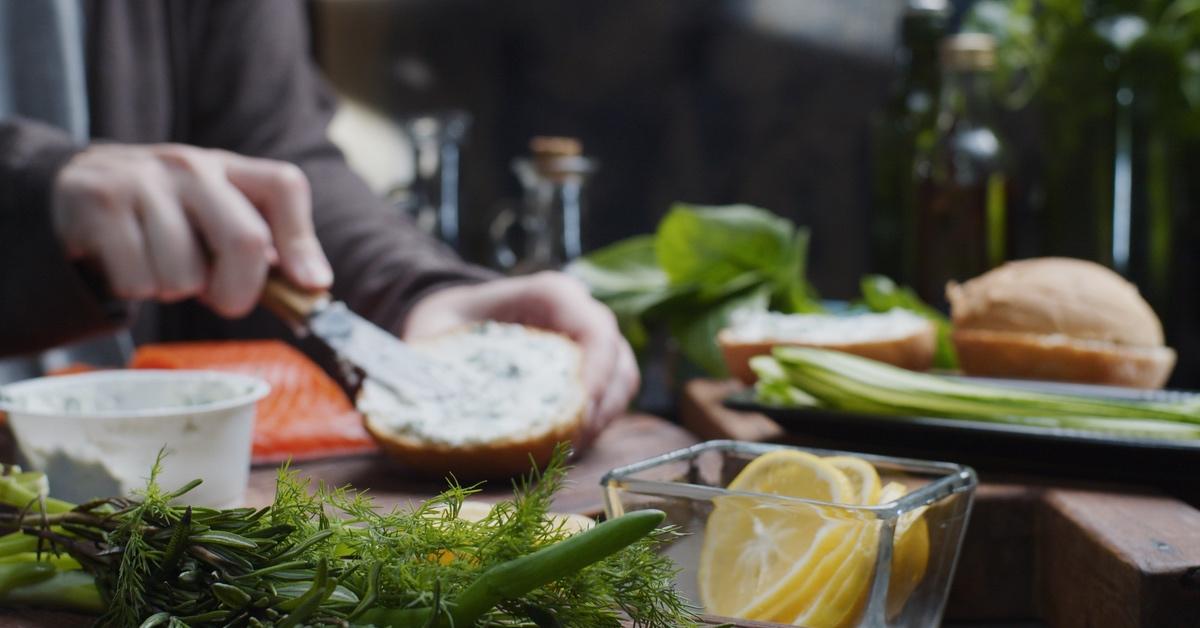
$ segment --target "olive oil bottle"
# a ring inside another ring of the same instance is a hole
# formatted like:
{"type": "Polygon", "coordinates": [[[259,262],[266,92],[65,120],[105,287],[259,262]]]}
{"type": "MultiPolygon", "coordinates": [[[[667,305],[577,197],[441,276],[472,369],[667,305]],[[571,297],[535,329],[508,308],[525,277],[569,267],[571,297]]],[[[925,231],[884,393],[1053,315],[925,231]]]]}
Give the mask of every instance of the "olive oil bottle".
{"type": "Polygon", "coordinates": [[[914,219],[913,158],[919,144],[930,144],[934,138],[940,85],[938,50],[946,31],[949,12],[946,0],[908,0],[900,20],[898,38],[894,59],[894,80],[886,103],[872,123],[872,215],[870,231],[873,270],[890,276],[904,283],[910,283],[915,270],[915,223],[914,219]]]}
{"type": "Polygon", "coordinates": [[[942,74],[935,139],[926,145],[918,143],[912,174],[915,192],[916,274],[913,283],[921,297],[932,304],[945,304],[944,289],[948,281],[969,279],[1004,261],[1009,252],[1008,205],[1009,180],[1005,163],[1005,147],[993,121],[992,104],[992,75],[996,52],[994,38],[983,34],[969,33],[946,37],[941,47],[942,74]]]}

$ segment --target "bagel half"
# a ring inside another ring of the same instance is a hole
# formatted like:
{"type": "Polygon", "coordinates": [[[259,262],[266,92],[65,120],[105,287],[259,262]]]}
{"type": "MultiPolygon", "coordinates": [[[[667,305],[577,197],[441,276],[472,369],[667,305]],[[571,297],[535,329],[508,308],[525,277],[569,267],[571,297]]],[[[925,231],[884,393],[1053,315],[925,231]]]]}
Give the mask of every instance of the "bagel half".
{"type": "Polygon", "coordinates": [[[565,336],[514,324],[488,322],[411,344],[415,349],[429,358],[439,380],[457,393],[439,398],[419,389],[400,395],[367,379],[359,393],[358,404],[367,429],[391,458],[407,467],[435,477],[452,474],[462,480],[512,476],[529,472],[532,461],[541,467],[548,462],[558,442],[577,440],[584,428],[586,397],[581,375],[582,353],[578,346],[565,336]]]}
{"type": "Polygon", "coordinates": [[[1164,345],[1162,324],[1133,284],[1099,264],[1071,258],[1039,258],[1008,263],[961,285],[952,282],[946,287],[955,329],[953,337],[962,371],[971,375],[1028,378],[1145,388],[1161,388],[1169,377],[1176,360],[1175,352],[1164,345]]]}
{"type": "Polygon", "coordinates": [[[757,377],[749,365],[750,359],[758,355],[769,354],[774,346],[800,346],[840,351],[918,371],[928,370],[933,364],[937,340],[936,329],[931,322],[906,310],[895,309],[884,313],[867,313],[850,316],[835,316],[819,314],[786,314],[770,312],[738,312],[732,317],[731,326],[718,332],[717,341],[730,374],[746,384],[753,384],[757,377]]]}

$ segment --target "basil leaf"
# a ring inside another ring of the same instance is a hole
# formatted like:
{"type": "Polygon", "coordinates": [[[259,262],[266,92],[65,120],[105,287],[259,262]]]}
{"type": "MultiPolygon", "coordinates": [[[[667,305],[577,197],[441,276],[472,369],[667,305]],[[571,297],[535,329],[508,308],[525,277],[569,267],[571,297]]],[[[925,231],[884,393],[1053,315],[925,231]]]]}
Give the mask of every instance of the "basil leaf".
{"type": "Polygon", "coordinates": [[[789,221],[762,209],[744,205],[717,207],[697,207],[677,203],[660,223],[655,241],[657,260],[672,284],[694,283],[709,286],[720,286],[750,271],[758,270],[773,273],[788,260],[794,229],[789,221]]]}
{"type": "Polygon", "coordinates": [[[728,374],[723,357],[716,341],[717,333],[728,325],[730,316],[735,311],[742,308],[766,309],[769,301],[769,288],[765,285],[758,285],[731,296],[719,302],[697,309],[692,312],[682,312],[671,318],[669,322],[672,334],[678,343],[681,351],[686,358],[700,367],[714,377],[722,377],[728,374]]]}
{"type": "Polygon", "coordinates": [[[934,367],[944,369],[958,369],[957,355],[952,340],[952,326],[949,320],[943,313],[923,302],[910,287],[900,287],[888,277],[880,275],[867,275],[862,278],[860,285],[864,304],[873,312],[885,312],[895,308],[908,310],[931,321],[935,325],[937,333],[937,345],[934,358],[934,367]]]}
{"type": "Polygon", "coordinates": [[[823,312],[824,308],[819,301],[819,297],[806,277],[808,247],[810,236],[809,230],[804,227],[797,227],[789,251],[786,263],[781,265],[775,277],[771,306],[774,310],[791,313],[810,313],[823,312]]]}
{"type": "Polygon", "coordinates": [[[648,319],[653,319],[659,310],[669,310],[675,302],[692,291],[686,287],[675,287],[639,292],[631,292],[600,298],[613,312],[616,317],[622,333],[635,351],[640,352],[646,345],[649,339],[649,332],[646,325],[648,319]]]}
{"type": "Polygon", "coordinates": [[[597,298],[604,300],[611,296],[630,293],[649,293],[667,289],[669,281],[666,274],[657,264],[654,235],[643,235],[633,237],[602,248],[574,261],[566,268],[567,272],[585,282],[597,298]]]}

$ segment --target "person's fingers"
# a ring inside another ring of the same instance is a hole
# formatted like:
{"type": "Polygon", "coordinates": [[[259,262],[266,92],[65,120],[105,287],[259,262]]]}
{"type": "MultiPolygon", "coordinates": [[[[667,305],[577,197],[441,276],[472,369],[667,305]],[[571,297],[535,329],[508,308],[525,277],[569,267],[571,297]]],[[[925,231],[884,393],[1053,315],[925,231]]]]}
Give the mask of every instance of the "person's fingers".
{"type": "Polygon", "coordinates": [[[460,286],[444,288],[426,296],[413,305],[407,315],[403,324],[403,339],[407,341],[438,335],[468,324],[476,319],[472,313],[473,296],[478,298],[480,286],[460,286]]]}
{"type": "Polygon", "coordinates": [[[68,257],[72,259],[91,258],[100,263],[113,295],[119,298],[132,300],[150,298],[156,294],[156,282],[147,260],[146,246],[134,208],[139,180],[138,161],[118,152],[99,160],[88,150],[73,157],[56,178],[52,198],[52,215],[56,231],[61,239],[68,257]]]}
{"type": "Polygon", "coordinates": [[[280,264],[285,274],[301,288],[320,289],[329,287],[333,279],[332,271],[315,234],[312,218],[311,193],[307,178],[297,166],[289,163],[246,157],[230,153],[218,153],[225,163],[227,179],[252,202],[266,219],[271,231],[275,247],[280,257],[280,264]]]}
{"type": "Polygon", "coordinates": [[[149,264],[157,283],[156,295],[161,301],[170,302],[202,294],[206,278],[206,261],[178,198],[160,182],[153,182],[143,186],[139,192],[136,207],[144,235],[149,264]]]}
{"type": "Polygon", "coordinates": [[[622,336],[619,341],[621,346],[621,354],[620,365],[617,376],[625,391],[625,399],[624,404],[626,408],[641,388],[641,375],[636,356],[627,340],[622,336]]]}
{"type": "Polygon", "coordinates": [[[104,209],[107,215],[103,221],[97,221],[90,236],[91,240],[89,247],[101,263],[113,294],[120,299],[133,300],[149,299],[155,295],[157,284],[150,267],[144,239],[136,217],[130,208],[104,209]]]}
{"type": "Polygon", "coordinates": [[[239,317],[248,313],[258,301],[269,267],[279,258],[272,245],[271,234],[266,222],[244,195],[225,178],[222,165],[211,157],[190,151],[160,153],[172,168],[180,198],[202,235],[212,259],[210,277],[202,300],[218,313],[228,317],[239,317]]]}
{"type": "Polygon", "coordinates": [[[605,390],[597,409],[589,419],[584,443],[589,444],[614,420],[624,413],[637,390],[640,381],[636,361],[628,344],[619,340],[619,355],[608,386],[605,390]]]}
{"type": "Polygon", "coordinates": [[[606,391],[604,399],[601,404],[602,413],[598,420],[598,428],[602,429],[612,419],[626,411],[637,389],[639,379],[636,361],[630,349],[623,339],[618,339],[619,357],[612,376],[612,382],[606,391]]]}
{"type": "Polygon", "coordinates": [[[585,329],[574,334],[583,350],[583,376],[584,384],[592,400],[591,414],[597,414],[605,410],[601,405],[611,382],[611,378],[616,369],[620,355],[618,338],[602,329],[585,329]]]}
{"type": "Polygon", "coordinates": [[[573,335],[584,350],[584,383],[595,402],[594,411],[601,411],[599,404],[613,382],[612,377],[616,371],[621,357],[621,348],[622,338],[608,310],[598,307],[580,308],[579,322],[587,325],[575,331],[573,335]]]}

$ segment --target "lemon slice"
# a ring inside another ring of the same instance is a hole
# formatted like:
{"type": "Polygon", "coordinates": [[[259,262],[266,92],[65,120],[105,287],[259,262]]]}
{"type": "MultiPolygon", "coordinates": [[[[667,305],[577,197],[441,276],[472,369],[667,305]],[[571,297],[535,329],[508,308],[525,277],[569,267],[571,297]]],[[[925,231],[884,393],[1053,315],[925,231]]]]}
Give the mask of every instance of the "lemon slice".
{"type": "Polygon", "coordinates": [[[860,458],[849,456],[835,456],[823,458],[824,460],[845,474],[847,478],[855,489],[856,499],[851,503],[867,505],[879,503],[881,483],[878,473],[872,464],[860,458]]]}
{"type": "MultiPolygon", "coordinates": [[[[698,571],[698,580],[700,600],[708,612],[728,616],[746,616],[743,612],[754,607],[773,606],[775,597],[792,594],[790,579],[794,574],[804,574],[831,551],[844,544],[844,522],[837,518],[836,509],[812,504],[788,504],[747,496],[730,495],[714,499],[714,508],[706,524],[698,571]]],[[[793,450],[777,450],[753,459],[729,485],[730,490],[761,493],[831,502],[845,503],[854,496],[854,489],[844,474],[817,456],[793,450]]]]}
{"type": "MultiPolygon", "coordinates": [[[[928,525],[923,515],[927,508],[923,506],[900,516],[896,525],[887,601],[887,616],[893,617],[899,614],[910,596],[924,578],[928,566],[930,545],[928,525]]],[[[903,497],[907,493],[907,489],[902,483],[890,482],[881,490],[880,503],[886,503],[903,497]]]]}
{"type": "Polygon", "coordinates": [[[769,452],[754,459],[740,472],[728,486],[728,490],[764,493],[792,497],[843,503],[855,492],[847,477],[835,467],[817,456],[797,450],[781,449],[769,452]]]}
{"type": "Polygon", "coordinates": [[[863,522],[849,544],[852,549],[814,600],[806,604],[799,615],[794,615],[786,622],[811,628],[839,628],[853,625],[865,606],[873,578],[875,561],[878,547],[879,526],[878,522],[863,522]]]}
{"type": "MultiPolygon", "coordinates": [[[[855,625],[865,607],[873,578],[880,528],[879,523],[864,523],[852,543],[852,551],[843,559],[839,568],[828,580],[828,584],[808,602],[801,613],[790,618],[787,622],[814,628],[841,628],[855,625]]],[[[901,611],[908,598],[923,579],[928,563],[929,544],[927,523],[922,515],[927,508],[923,507],[901,516],[897,521],[887,603],[888,616],[893,617],[901,611]]],[[[907,494],[907,487],[897,482],[890,482],[878,490],[872,504],[895,501],[907,494]]],[[[850,461],[866,462],[846,456],[846,462],[839,462],[839,468],[862,467],[850,461]]]]}
{"type": "Polygon", "coordinates": [[[776,588],[772,593],[761,596],[750,605],[738,612],[735,616],[750,619],[783,623],[790,623],[797,613],[809,606],[854,550],[856,541],[854,533],[848,526],[829,523],[822,529],[807,555],[796,562],[798,568],[784,578],[785,585],[776,588]]]}

